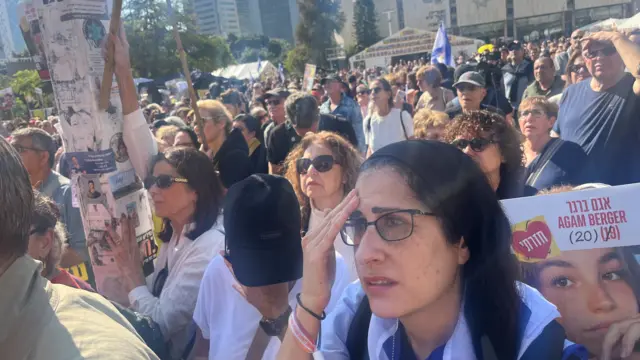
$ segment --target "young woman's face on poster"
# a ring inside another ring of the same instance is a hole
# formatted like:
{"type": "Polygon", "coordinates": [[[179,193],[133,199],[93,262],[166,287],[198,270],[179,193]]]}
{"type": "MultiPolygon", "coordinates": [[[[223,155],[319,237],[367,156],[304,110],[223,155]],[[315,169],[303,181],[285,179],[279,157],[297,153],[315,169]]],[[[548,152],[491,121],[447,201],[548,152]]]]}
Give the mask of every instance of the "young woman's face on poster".
{"type": "Polygon", "coordinates": [[[565,329],[569,340],[585,346],[592,355],[600,355],[604,338],[611,325],[638,315],[638,300],[628,282],[637,280],[631,279],[622,259],[614,249],[592,249],[588,250],[567,251],[558,256],[537,264],[539,271],[540,291],[549,301],[556,305],[562,317],[558,320],[565,329]]]}

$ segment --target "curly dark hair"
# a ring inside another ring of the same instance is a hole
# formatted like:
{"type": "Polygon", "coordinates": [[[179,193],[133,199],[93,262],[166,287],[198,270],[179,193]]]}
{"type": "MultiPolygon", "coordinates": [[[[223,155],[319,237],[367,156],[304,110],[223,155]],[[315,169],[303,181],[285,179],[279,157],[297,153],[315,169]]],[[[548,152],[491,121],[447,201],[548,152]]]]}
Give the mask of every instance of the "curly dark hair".
{"type": "Polygon", "coordinates": [[[483,110],[466,112],[455,117],[453,121],[447,125],[444,136],[444,140],[449,143],[453,142],[457,137],[462,136],[481,137],[488,138],[496,142],[503,158],[503,162],[500,167],[500,183],[496,192],[500,199],[504,199],[521,196],[523,188],[522,178],[524,171],[524,156],[521,141],[521,134],[500,115],[496,113],[483,110]]]}
{"type": "Polygon", "coordinates": [[[305,150],[315,143],[320,144],[328,148],[332,152],[337,164],[341,165],[343,173],[344,185],[344,195],[348,194],[355,186],[359,169],[362,162],[362,159],[353,145],[336,133],[323,131],[318,133],[308,133],[302,140],[288,155],[285,162],[286,173],[285,176],[292,184],[301,207],[302,222],[302,230],[306,231],[308,226],[311,210],[310,199],[303,193],[300,181],[300,176],[297,172],[296,163],[298,159],[303,157],[305,150]]]}

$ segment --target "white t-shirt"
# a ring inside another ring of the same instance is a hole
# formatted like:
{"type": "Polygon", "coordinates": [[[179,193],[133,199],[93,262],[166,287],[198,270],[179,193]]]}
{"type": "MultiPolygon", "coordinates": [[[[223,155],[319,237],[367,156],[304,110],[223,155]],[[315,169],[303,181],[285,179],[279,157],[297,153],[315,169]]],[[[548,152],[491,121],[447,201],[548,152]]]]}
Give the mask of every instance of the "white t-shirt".
{"type": "MultiPolygon", "coordinates": [[[[236,281],[224,262],[223,256],[215,256],[204,273],[193,318],[200,329],[204,338],[210,340],[209,355],[209,360],[245,360],[247,353],[255,335],[262,317],[258,310],[246,301],[232,286],[236,281]]],[[[343,259],[340,255],[336,253],[336,278],[332,290],[330,303],[325,312],[330,313],[341,297],[343,291],[349,284],[349,274],[343,259]]],[[[263,360],[275,360],[281,341],[276,337],[272,337],[263,355],[263,360]]],[[[289,303],[293,309],[297,305],[296,296],[301,290],[301,280],[298,280],[289,294],[289,303]]]]}
{"type": "Polygon", "coordinates": [[[375,112],[371,113],[370,119],[364,121],[365,133],[367,143],[374,153],[381,148],[393,143],[406,140],[414,135],[413,119],[409,113],[405,111],[401,113],[401,109],[393,108],[385,117],[381,117],[375,112]],[[404,131],[402,124],[404,124],[404,131]]]}

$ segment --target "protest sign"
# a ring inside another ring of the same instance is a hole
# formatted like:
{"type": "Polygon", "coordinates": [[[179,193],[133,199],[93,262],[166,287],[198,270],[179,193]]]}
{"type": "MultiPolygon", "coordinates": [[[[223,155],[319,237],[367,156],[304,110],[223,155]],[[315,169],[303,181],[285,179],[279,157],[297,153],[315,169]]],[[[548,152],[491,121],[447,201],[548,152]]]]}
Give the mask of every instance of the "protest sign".
{"type": "Polygon", "coordinates": [[[310,64],[306,64],[305,67],[305,73],[304,71],[302,90],[308,92],[312,91],[315,79],[316,71],[317,68],[316,65],[310,64]]]}
{"type": "Polygon", "coordinates": [[[604,339],[610,326],[636,317],[640,323],[639,305],[640,295],[640,268],[637,258],[640,242],[640,206],[637,201],[640,196],[640,183],[622,186],[565,192],[501,201],[512,227],[512,250],[518,260],[524,282],[536,288],[552,303],[557,307],[561,315],[560,322],[565,329],[569,340],[585,346],[594,357],[600,358],[604,339]]]}

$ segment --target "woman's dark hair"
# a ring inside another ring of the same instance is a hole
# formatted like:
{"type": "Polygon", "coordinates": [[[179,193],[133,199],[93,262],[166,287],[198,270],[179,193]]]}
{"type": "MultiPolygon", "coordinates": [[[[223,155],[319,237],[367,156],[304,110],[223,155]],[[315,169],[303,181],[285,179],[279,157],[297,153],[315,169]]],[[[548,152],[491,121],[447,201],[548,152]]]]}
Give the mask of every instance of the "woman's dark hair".
{"type": "Polygon", "coordinates": [[[417,82],[417,78],[416,76],[417,72],[415,71],[411,72],[407,75],[408,82],[408,85],[409,89],[415,90],[419,90],[419,88],[417,82]]]}
{"type": "Polygon", "coordinates": [[[389,93],[389,97],[388,101],[390,109],[391,108],[393,108],[394,104],[392,90],[392,88],[389,82],[385,78],[381,77],[373,81],[380,83],[384,91],[389,93]]]}
{"type": "Polygon", "coordinates": [[[469,260],[463,265],[462,278],[464,313],[473,341],[476,357],[481,358],[482,353],[480,341],[486,334],[500,360],[516,360],[520,345],[519,318],[521,300],[516,287],[517,266],[510,252],[511,238],[510,224],[484,174],[473,160],[455,147],[441,142],[421,140],[413,140],[395,143],[377,151],[362,166],[359,174],[388,167],[405,178],[407,184],[417,197],[441,222],[444,234],[450,244],[458,244],[462,238],[470,254],[469,260]]]}
{"type": "Polygon", "coordinates": [[[185,126],[184,127],[180,127],[177,133],[183,132],[187,134],[190,138],[192,142],[195,149],[200,149],[201,144],[199,143],[197,135],[193,129],[189,127],[185,126]]]}
{"type": "Polygon", "coordinates": [[[487,138],[496,142],[499,148],[500,153],[504,160],[500,166],[500,183],[496,192],[497,195],[500,200],[522,196],[524,188],[523,177],[524,169],[523,165],[524,157],[521,142],[521,134],[501,116],[495,113],[484,110],[466,112],[457,116],[451,123],[447,125],[444,136],[444,140],[450,143],[455,140],[457,136],[470,136],[487,138]]]}
{"type": "Polygon", "coordinates": [[[243,114],[235,116],[234,121],[239,121],[243,123],[246,128],[249,132],[254,132],[256,138],[260,143],[264,144],[264,136],[262,131],[260,131],[261,127],[260,121],[252,115],[243,114]]]}
{"type": "MultiPolygon", "coordinates": [[[[223,189],[212,163],[205,153],[190,147],[175,147],[169,149],[163,153],[158,154],[155,159],[152,168],[160,161],[165,161],[171,165],[177,172],[182,177],[186,178],[189,186],[197,195],[195,210],[192,219],[196,226],[190,232],[186,234],[188,238],[194,240],[212,227],[216,222],[222,205],[223,193],[223,189]]],[[[164,242],[169,242],[173,234],[173,229],[169,220],[165,218],[163,221],[163,229],[159,235],[160,239],[164,242]]]]}

